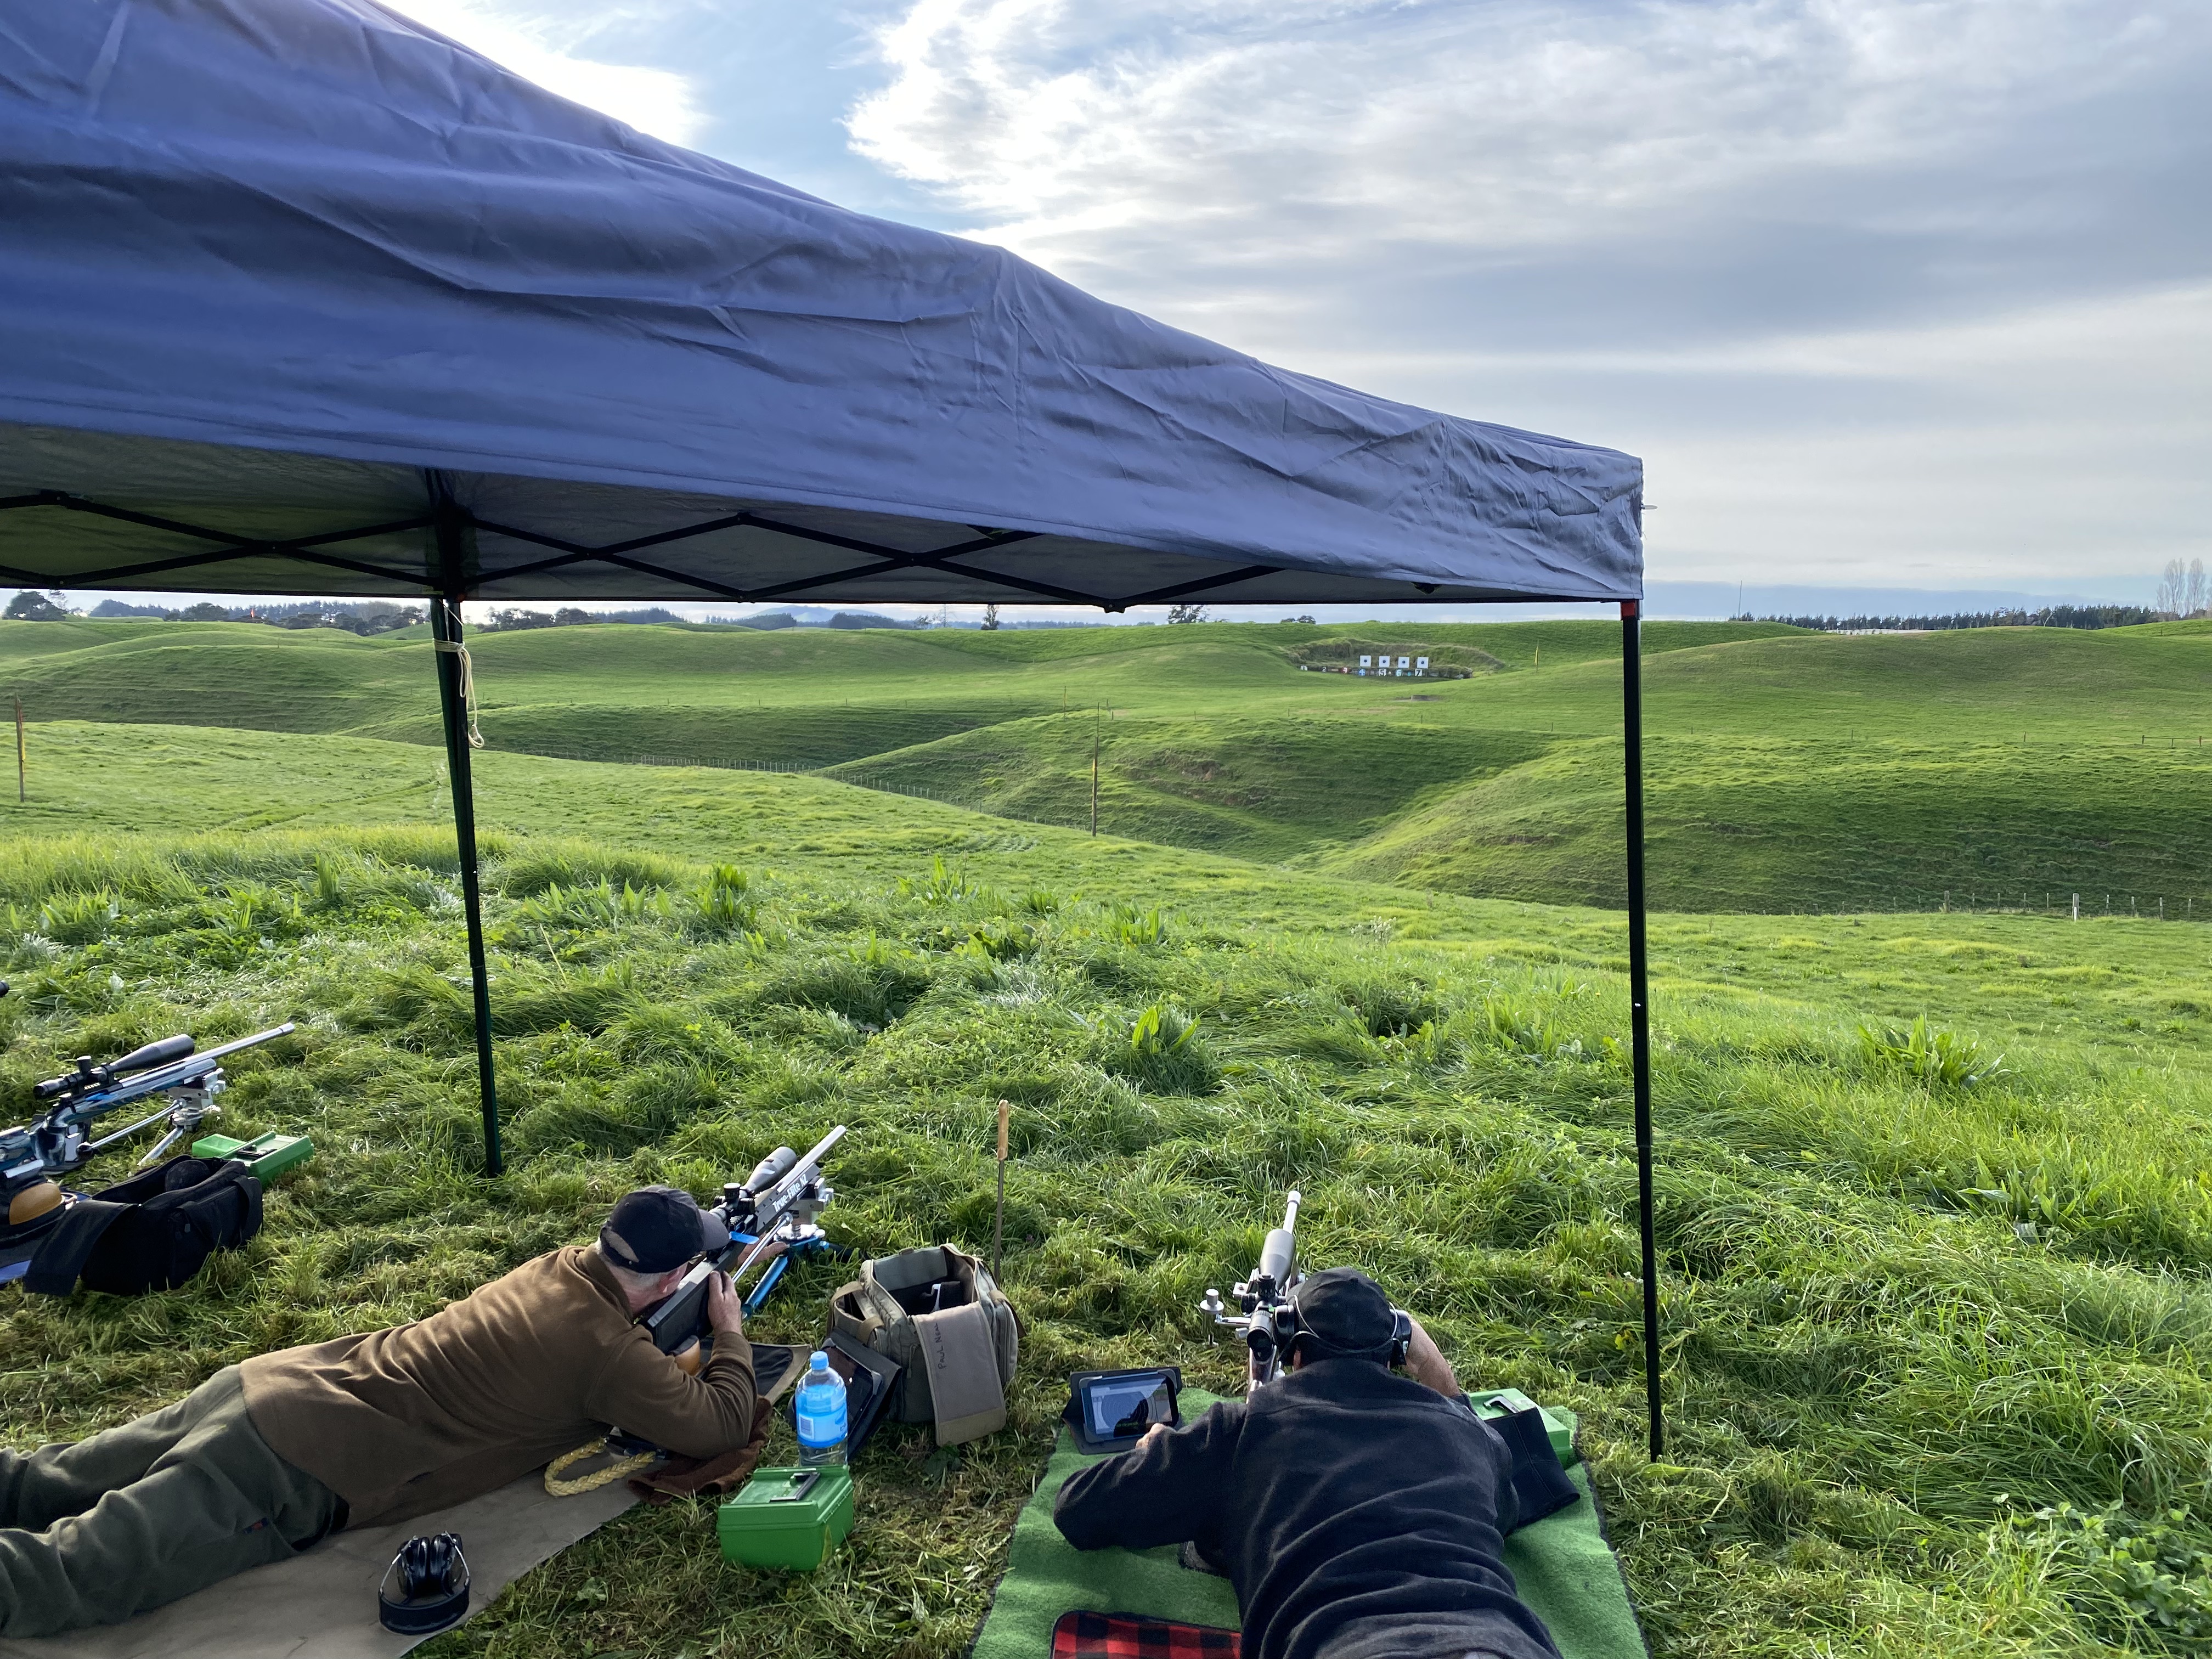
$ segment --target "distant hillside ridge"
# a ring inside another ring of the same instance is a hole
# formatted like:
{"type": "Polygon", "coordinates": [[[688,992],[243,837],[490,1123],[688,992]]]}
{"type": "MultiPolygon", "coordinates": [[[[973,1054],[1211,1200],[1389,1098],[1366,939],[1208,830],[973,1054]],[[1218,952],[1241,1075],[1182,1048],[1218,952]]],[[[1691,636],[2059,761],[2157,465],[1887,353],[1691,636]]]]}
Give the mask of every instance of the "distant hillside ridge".
{"type": "MultiPolygon", "coordinates": [[[[1620,895],[1620,626],[1596,620],[1492,624],[1198,624],[1016,631],[752,629],[610,624],[471,634],[481,727],[489,749],[587,760],[823,772],[838,781],[1083,830],[1112,836],[1468,894],[1613,904],[1620,895]],[[1468,677],[1416,683],[1300,671],[1368,650],[1490,665],[1468,677]]],[[[2212,753],[2212,620],[2098,630],[2002,629],[1856,637],[1749,623],[1650,623],[1644,632],[1651,882],[1655,901],[1681,910],[1937,907],[1993,893],[2112,892],[2191,903],[2212,862],[2199,767],[2212,753]]],[[[27,719],[439,742],[431,653],[421,626],[377,637],[245,624],[76,620],[0,623],[0,693],[21,696],[27,719]]]]}

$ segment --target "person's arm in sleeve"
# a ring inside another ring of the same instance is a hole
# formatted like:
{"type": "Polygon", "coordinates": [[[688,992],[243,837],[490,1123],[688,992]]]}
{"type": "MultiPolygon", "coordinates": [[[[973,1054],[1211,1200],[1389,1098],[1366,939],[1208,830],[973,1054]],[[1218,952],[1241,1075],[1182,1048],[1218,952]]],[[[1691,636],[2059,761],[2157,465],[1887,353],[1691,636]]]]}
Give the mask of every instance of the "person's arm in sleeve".
{"type": "Polygon", "coordinates": [[[641,1328],[620,1345],[591,1391],[586,1407],[594,1418],[681,1455],[708,1460],[743,1448],[750,1439],[757,1406],[750,1343],[743,1335],[740,1301],[719,1273],[708,1285],[708,1316],[716,1335],[711,1356],[696,1376],[687,1375],[671,1358],[659,1351],[641,1328]]]}
{"type": "Polygon", "coordinates": [[[1070,1544],[1085,1550],[1116,1546],[1141,1548],[1196,1539],[1206,1529],[1227,1480],[1243,1419],[1243,1406],[1227,1401],[1211,1407],[1194,1421],[1177,1430],[1156,1425],[1131,1449],[1091,1464],[1067,1478],[1054,1499],[1054,1522],[1070,1544]]]}

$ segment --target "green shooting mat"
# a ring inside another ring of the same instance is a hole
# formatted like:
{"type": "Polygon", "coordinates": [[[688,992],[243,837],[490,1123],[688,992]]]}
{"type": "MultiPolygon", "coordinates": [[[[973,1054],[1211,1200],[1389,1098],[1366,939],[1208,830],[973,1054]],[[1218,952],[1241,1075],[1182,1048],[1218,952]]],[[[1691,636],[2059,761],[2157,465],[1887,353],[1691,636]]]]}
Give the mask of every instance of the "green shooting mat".
{"type": "MultiPolygon", "coordinates": [[[[972,1659],[1044,1659],[1052,1652],[1052,1632],[1060,1615],[1073,1610],[1139,1613],[1182,1623],[1234,1628],[1240,1623],[1238,1605],[1228,1580],[1181,1567],[1176,1547],[1079,1552],[1064,1540],[1052,1520],[1053,1500],[1064,1480],[1087,1461],[1064,1425],[1041,1483],[1018,1517],[1011,1544],[1008,1567],[971,1651],[972,1659]]],[[[1565,1659],[1646,1659],[1647,1651],[1617,1563],[1606,1542],[1586,1470],[1578,1462],[1569,1473],[1584,1499],[1515,1533],[1506,1540],[1504,1558],[1526,1603],[1543,1620],[1565,1659]]],[[[1215,1397],[1192,1388],[1181,1395],[1184,1407],[1194,1413],[1214,1403],[1215,1397]]]]}

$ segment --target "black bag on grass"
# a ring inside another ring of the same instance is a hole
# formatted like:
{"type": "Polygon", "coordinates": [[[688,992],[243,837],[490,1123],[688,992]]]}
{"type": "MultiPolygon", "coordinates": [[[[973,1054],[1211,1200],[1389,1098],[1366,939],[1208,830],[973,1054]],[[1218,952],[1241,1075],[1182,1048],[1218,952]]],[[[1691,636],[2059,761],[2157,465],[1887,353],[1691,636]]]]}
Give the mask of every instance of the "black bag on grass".
{"type": "Polygon", "coordinates": [[[67,1296],[81,1279],[86,1288],[127,1296],[175,1288],[195,1276],[213,1250],[241,1247],[258,1231],[263,1221],[263,1185],[240,1159],[202,1159],[184,1154],[80,1200],[69,1210],[34,1255],[24,1281],[28,1291],[67,1296]]]}

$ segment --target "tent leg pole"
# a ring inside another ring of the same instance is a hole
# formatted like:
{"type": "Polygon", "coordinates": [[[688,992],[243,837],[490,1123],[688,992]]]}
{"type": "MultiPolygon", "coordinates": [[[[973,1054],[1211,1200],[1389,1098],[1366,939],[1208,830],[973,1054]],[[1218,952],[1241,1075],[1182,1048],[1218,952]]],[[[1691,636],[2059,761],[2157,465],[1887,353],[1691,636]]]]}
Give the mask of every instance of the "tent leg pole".
{"type": "Polygon", "coordinates": [[[461,873],[473,1000],[486,1172],[491,1178],[501,1175],[503,1168],[495,1079],[487,965],[483,927],[467,709],[464,698],[459,594],[434,596],[429,607],[438,675],[461,873]]]}
{"type": "Polygon", "coordinates": [[[1644,1348],[1650,1457],[1661,1458],[1664,1443],[1658,1266],[1656,1235],[1644,852],[1642,708],[1640,675],[1640,606],[1638,601],[1623,601],[1620,607],[1622,624],[1626,824],[1632,1082],[1638,1181],[1644,1348]]]}

